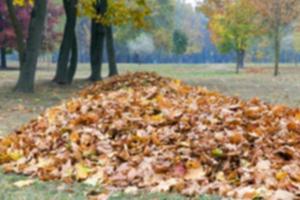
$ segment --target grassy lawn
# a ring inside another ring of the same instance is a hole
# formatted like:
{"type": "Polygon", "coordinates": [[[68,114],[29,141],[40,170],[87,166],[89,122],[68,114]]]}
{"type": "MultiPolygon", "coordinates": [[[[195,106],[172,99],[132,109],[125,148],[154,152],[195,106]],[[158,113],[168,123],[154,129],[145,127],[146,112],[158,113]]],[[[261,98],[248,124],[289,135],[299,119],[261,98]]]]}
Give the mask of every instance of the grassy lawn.
{"type": "MultiPolygon", "coordinates": [[[[203,86],[212,90],[216,90],[228,95],[235,95],[247,99],[257,96],[267,102],[285,104],[292,106],[300,106],[300,78],[299,80],[300,69],[292,65],[286,65],[281,68],[281,75],[275,79],[272,75],[272,68],[268,65],[260,65],[263,67],[258,67],[258,65],[253,65],[242,71],[240,75],[234,74],[234,65],[208,65],[204,64],[200,65],[194,65],[184,64],[180,65],[168,64],[141,65],[129,64],[120,64],[119,68],[122,74],[128,71],[154,71],[162,75],[180,79],[191,84],[203,86]]],[[[72,97],[79,90],[90,82],[85,81],[89,74],[89,69],[88,65],[80,65],[74,85],[68,86],[58,86],[50,82],[55,70],[55,66],[50,64],[43,64],[39,69],[37,75],[37,80],[36,93],[30,95],[11,93],[12,89],[16,81],[19,72],[15,70],[7,71],[0,71],[0,136],[5,135],[22,124],[35,117],[46,108],[56,104],[65,99],[72,97]]],[[[13,185],[16,181],[29,179],[27,177],[12,175],[4,175],[0,171],[0,199],[18,200],[47,199],[67,199],[85,199],[86,194],[94,189],[83,184],[65,185],[59,182],[44,183],[37,180],[31,185],[20,189],[13,185]]],[[[142,194],[135,197],[117,194],[110,199],[183,199],[183,197],[176,195],[152,194],[142,194]]],[[[108,71],[104,70],[102,74],[106,75],[108,71]]],[[[204,196],[199,199],[209,199],[204,196]]],[[[107,68],[106,64],[103,68],[107,68]]],[[[16,65],[12,62],[11,65],[16,65]]]]}

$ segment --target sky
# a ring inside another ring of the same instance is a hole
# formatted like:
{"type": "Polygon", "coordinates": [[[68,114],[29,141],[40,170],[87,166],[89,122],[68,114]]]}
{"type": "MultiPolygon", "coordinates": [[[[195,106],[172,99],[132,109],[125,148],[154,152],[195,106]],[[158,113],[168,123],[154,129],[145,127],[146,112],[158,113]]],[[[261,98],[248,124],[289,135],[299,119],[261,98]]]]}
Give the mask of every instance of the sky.
{"type": "Polygon", "coordinates": [[[187,2],[185,3],[193,4],[191,5],[196,6],[197,2],[198,1],[200,0],[184,0],[187,2]]]}

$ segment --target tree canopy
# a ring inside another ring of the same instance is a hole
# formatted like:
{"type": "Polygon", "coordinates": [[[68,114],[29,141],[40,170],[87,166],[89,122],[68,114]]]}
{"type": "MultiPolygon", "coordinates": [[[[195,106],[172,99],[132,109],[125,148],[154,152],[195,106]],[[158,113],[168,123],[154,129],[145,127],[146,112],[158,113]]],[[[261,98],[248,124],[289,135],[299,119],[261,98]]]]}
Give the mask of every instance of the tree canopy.
{"type": "Polygon", "coordinates": [[[179,55],[184,54],[187,50],[188,43],[188,39],[185,33],[179,30],[175,30],[173,34],[173,47],[172,51],[177,55],[179,55]]]}
{"type": "Polygon", "coordinates": [[[212,0],[206,0],[200,5],[200,10],[209,18],[209,22],[208,27],[211,32],[211,36],[212,40],[216,45],[222,52],[227,53],[233,50],[237,52],[237,54],[245,52],[249,46],[252,39],[262,33],[256,20],[256,11],[254,7],[250,5],[248,0],[228,0],[224,1],[212,0]]]}
{"type": "Polygon", "coordinates": [[[79,15],[88,17],[95,20],[100,23],[107,25],[111,24],[116,25],[120,25],[131,22],[135,27],[141,27],[145,26],[145,17],[150,14],[150,9],[147,4],[145,0],[107,0],[107,10],[103,13],[99,12],[99,7],[97,7],[97,4],[100,4],[101,0],[79,0],[77,8],[79,15]]]}
{"type": "Polygon", "coordinates": [[[210,19],[208,27],[211,31],[212,37],[212,41],[215,42],[218,47],[221,51],[226,52],[237,49],[246,50],[249,45],[249,41],[255,36],[256,36],[261,32],[258,28],[255,18],[256,13],[254,8],[249,5],[247,0],[239,0],[231,1],[225,4],[219,4],[214,0],[205,1],[201,7],[201,9],[206,16],[210,19]],[[212,9],[213,6],[216,9],[212,9]]]}

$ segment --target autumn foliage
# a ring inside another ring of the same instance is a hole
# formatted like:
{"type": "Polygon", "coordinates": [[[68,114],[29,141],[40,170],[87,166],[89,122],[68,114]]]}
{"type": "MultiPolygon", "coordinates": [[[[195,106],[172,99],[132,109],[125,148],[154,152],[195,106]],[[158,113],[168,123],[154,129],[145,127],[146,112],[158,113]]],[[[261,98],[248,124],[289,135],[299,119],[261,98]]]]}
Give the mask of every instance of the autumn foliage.
{"type": "Polygon", "coordinates": [[[142,189],[149,191],[173,191],[188,195],[211,193],[239,199],[251,199],[261,197],[268,199],[293,199],[300,190],[300,110],[278,105],[270,105],[257,99],[244,101],[236,97],[227,97],[200,87],[190,86],[179,81],[163,77],[150,73],[136,73],[114,77],[86,88],[77,96],[57,106],[48,109],[36,119],[0,140],[0,160],[6,172],[13,172],[36,176],[43,180],[62,180],[66,182],[83,181],[93,184],[100,184],[110,191],[117,189],[133,192],[142,189]]]}
{"type": "MultiPolygon", "coordinates": [[[[46,29],[43,33],[43,39],[42,48],[43,52],[52,51],[57,47],[57,41],[53,41],[53,38],[61,38],[61,33],[57,30],[57,26],[59,23],[60,17],[62,16],[63,12],[62,8],[51,1],[48,2],[48,15],[46,23],[46,29]]],[[[4,47],[12,49],[17,49],[17,41],[15,32],[10,19],[7,7],[4,1],[0,1],[0,6],[0,47],[4,47]]],[[[30,13],[32,9],[32,3],[24,1],[14,1],[15,5],[17,19],[19,20],[24,36],[24,40],[26,40],[28,36],[28,30],[30,18],[30,13]]]]}
{"type": "Polygon", "coordinates": [[[263,33],[262,29],[258,24],[257,15],[257,11],[253,5],[247,0],[227,0],[223,1],[215,0],[206,0],[201,3],[199,8],[206,16],[209,20],[208,24],[208,28],[211,33],[211,38],[213,42],[221,52],[226,53],[233,51],[237,52],[236,53],[237,61],[237,73],[239,72],[239,68],[243,68],[244,64],[245,54],[248,49],[255,38],[263,33]]]}
{"type": "Polygon", "coordinates": [[[84,16],[91,18],[102,24],[109,25],[113,24],[114,25],[120,25],[132,22],[133,25],[137,27],[144,27],[146,24],[145,17],[149,15],[151,11],[147,4],[146,0],[120,0],[116,1],[112,0],[108,0],[107,3],[108,6],[105,14],[100,14],[97,5],[102,1],[94,0],[79,0],[78,6],[78,14],[84,16]]]}

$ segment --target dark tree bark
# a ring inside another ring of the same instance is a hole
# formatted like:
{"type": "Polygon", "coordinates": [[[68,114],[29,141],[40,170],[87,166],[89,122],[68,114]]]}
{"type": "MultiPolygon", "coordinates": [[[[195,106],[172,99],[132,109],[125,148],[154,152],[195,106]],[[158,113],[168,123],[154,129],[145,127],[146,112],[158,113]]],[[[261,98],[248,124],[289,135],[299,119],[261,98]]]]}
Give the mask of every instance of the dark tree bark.
{"type": "Polygon", "coordinates": [[[13,4],[13,0],[6,0],[6,4],[8,9],[9,16],[16,35],[17,48],[19,56],[19,62],[21,67],[25,59],[25,51],[26,45],[22,29],[20,23],[17,18],[15,8],[13,4]]]}
{"type": "MultiPolygon", "coordinates": [[[[90,47],[91,63],[91,73],[90,80],[93,81],[97,81],[102,79],[101,72],[103,57],[104,45],[104,41],[106,38],[106,46],[108,58],[109,68],[109,76],[113,76],[118,74],[117,66],[116,62],[114,44],[112,25],[106,26],[105,26],[94,20],[92,20],[91,27],[91,43],[90,47]]],[[[106,13],[107,7],[107,0],[102,0],[104,1],[97,1],[96,7],[95,8],[98,14],[102,15],[106,13]]]]}
{"type": "Polygon", "coordinates": [[[65,25],[63,39],[60,48],[57,65],[56,74],[53,81],[59,84],[64,84],[71,83],[73,79],[77,66],[77,48],[76,35],[75,30],[77,17],[76,16],[76,7],[78,0],[63,0],[63,3],[66,15],[66,23],[65,25]]]}
{"type": "MultiPolygon", "coordinates": [[[[91,26],[91,38],[90,53],[91,71],[91,75],[89,79],[92,81],[96,81],[101,80],[102,76],[101,75],[101,71],[103,55],[104,44],[105,34],[105,26],[92,19],[91,26]]],[[[107,2],[108,1],[105,0],[101,1],[95,1],[97,2],[95,6],[95,8],[98,14],[102,15],[106,13],[107,9],[107,2]]]]}
{"type": "Polygon", "coordinates": [[[42,40],[42,35],[44,27],[47,10],[47,0],[40,0],[35,2],[34,6],[31,12],[31,17],[29,26],[28,37],[25,53],[24,60],[21,65],[19,78],[16,86],[14,90],[21,92],[34,92],[34,82],[37,62],[42,40]]]}
{"type": "Polygon", "coordinates": [[[78,55],[78,49],[76,37],[74,37],[73,40],[72,47],[72,51],[71,55],[70,64],[68,72],[68,83],[71,84],[74,78],[76,71],[77,67],[78,55]]]}
{"type": "Polygon", "coordinates": [[[112,25],[106,27],[106,38],[107,52],[108,56],[109,70],[109,75],[110,77],[118,74],[117,66],[116,61],[115,55],[114,42],[113,34],[112,25]]]}
{"type": "MultiPolygon", "coordinates": [[[[0,56],[1,62],[0,69],[5,69],[7,68],[6,61],[6,49],[4,45],[5,42],[4,41],[1,45],[3,46],[0,48],[0,56]]],[[[3,19],[3,17],[1,13],[0,14],[0,21],[4,20],[3,19]]],[[[0,33],[4,31],[2,26],[0,29],[0,33]]]]}
{"type": "Polygon", "coordinates": [[[7,69],[6,54],[6,49],[7,48],[3,47],[1,49],[1,64],[0,68],[3,69],[7,69]]]}
{"type": "Polygon", "coordinates": [[[91,39],[90,54],[91,58],[90,63],[91,61],[91,75],[89,79],[92,81],[96,81],[101,80],[101,69],[103,57],[103,52],[105,35],[105,31],[104,26],[92,20],[91,29],[91,39]]]}
{"type": "Polygon", "coordinates": [[[239,73],[240,69],[244,68],[244,62],[245,54],[245,50],[237,50],[236,53],[236,58],[237,56],[236,61],[236,73],[239,73]]]}

